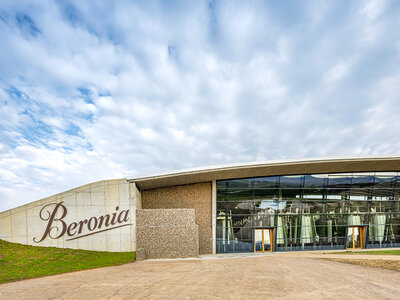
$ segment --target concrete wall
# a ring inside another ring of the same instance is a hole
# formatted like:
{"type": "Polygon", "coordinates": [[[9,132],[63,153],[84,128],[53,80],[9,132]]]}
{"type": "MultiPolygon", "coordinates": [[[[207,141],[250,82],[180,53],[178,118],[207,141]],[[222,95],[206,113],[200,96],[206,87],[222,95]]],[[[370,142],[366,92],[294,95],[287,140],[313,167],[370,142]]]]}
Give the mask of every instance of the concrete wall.
{"type": "Polygon", "coordinates": [[[199,234],[199,250],[200,254],[206,254],[213,253],[212,222],[212,185],[210,181],[205,183],[201,183],[181,186],[177,186],[148,190],[142,190],[141,193],[142,207],[145,209],[181,208],[191,208],[195,210],[195,222],[198,226],[199,234]]]}
{"type": "Polygon", "coordinates": [[[198,227],[195,223],[195,213],[194,209],[137,209],[137,249],[144,249],[145,254],[145,258],[168,258],[191,257],[197,257],[199,253],[199,246],[198,227]]]}
{"type": "Polygon", "coordinates": [[[0,213],[0,239],[25,244],[39,246],[52,246],[56,247],[116,252],[136,250],[136,207],[141,205],[140,195],[134,183],[129,183],[125,179],[101,181],[76,188],[26,205],[0,213]],[[52,228],[42,241],[39,241],[44,235],[52,213],[56,207],[61,202],[63,207],[59,207],[54,219],[53,226],[59,229],[52,228]],[[100,216],[110,216],[110,223],[106,227],[106,217],[101,227],[94,224],[100,224],[100,216]],[[65,228],[71,224],[70,230],[60,236],[65,222],[65,228]],[[113,214],[115,214],[115,222],[111,225],[113,214]],[[80,220],[82,224],[82,229],[79,233],[80,220]],[[93,230],[88,227],[89,221],[93,230]],[[65,212],[65,217],[61,215],[65,212]],[[78,223],[76,227],[73,223],[78,223]]]}
{"type": "Polygon", "coordinates": [[[134,199],[135,206],[137,209],[141,209],[142,207],[141,193],[140,192],[137,188],[135,183],[130,183],[130,198],[133,199],[134,199]]]}

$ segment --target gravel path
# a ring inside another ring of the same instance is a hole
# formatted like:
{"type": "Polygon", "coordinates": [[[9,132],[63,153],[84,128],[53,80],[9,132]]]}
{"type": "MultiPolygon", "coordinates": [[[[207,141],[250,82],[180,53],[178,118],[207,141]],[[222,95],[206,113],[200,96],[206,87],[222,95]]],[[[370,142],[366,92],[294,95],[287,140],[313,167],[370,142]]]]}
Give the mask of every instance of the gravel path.
{"type": "Polygon", "coordinates": [[[296,253],[284,253],[275,255],[246,257],[187,260],[143,261],[119,266],[83,271],[23,281],[0,285],[0,299],[191,299],[267,299],[308,299],[312,298],[325,299],[400,299],[400,273],[392,271],[328,261],[319,259],[319,255],[296,253]]]}

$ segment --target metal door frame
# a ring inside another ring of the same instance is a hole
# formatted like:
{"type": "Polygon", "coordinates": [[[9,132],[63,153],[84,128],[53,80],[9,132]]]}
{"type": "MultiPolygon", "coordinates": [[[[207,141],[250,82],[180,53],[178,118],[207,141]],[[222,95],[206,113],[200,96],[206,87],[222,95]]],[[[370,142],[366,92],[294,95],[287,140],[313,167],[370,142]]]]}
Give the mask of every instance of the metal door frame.
{"type": "Polygon", "coordinates": [[[275,249],[275,228],[273,227],[268,227],[266,228],[254,228],[254,252],[258,253],[269,252],[273,252],[275,249]],[[262,244],[261,251],[256,251],[256,245],[255,234],[256,230],[261,230],[262,244]],[[264,250],[264,231],[267,230],[269,231],[270,243],[270,250],[264,250]]]}
{"type": "Polygon", "coordinates": [[[365,249],[366,244],[366,240],[367,226],[365,225],[352,225],[347,227],[346,236],[346,243],[345,245],[346,249],[365,249]],[[357,228],[359,229],[360,241],[360,247],[355,248],[354,230],[352,229],[357,228]],[[352,243],[353,247],[347,247],[348,243],[349,230],[352,230],[352,237],[353,239],[352,243]]]}

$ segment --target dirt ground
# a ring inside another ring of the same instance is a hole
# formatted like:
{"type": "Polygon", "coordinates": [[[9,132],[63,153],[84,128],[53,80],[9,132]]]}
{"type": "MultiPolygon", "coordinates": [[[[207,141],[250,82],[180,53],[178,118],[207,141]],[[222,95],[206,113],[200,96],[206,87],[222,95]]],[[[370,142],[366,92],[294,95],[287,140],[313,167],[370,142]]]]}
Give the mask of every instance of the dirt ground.
{"type": "MultiPolygon", "coordinates": [[[[335,299],[339,298],[354,299],[400,299],[400,272],[324,260],[320,258],[327,258],[331,255],[299,253],[281,253],[268,255],[257,255],[245,257],[210,257],[188,260],[151,260],[132,263],[120,266],[83,271],[11,283],[0,285],[0,299],[193,299],[304,299],[316,298],[321,299],[335,299]]],[[[392,260],[391,256],[382,259],[392,260]]],[[[356,259],[353,254],[352,259],[356,259]]]]}

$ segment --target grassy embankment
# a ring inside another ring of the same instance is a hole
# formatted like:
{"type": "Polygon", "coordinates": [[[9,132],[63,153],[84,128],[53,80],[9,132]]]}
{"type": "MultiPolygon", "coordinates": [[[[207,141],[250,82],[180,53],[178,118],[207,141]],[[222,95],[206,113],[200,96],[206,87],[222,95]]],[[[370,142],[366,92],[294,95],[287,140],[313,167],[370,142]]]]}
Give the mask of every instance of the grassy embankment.
{"type": "MultiPolygon", "coordinates": [[[[380,259],[362,259],[340,258],[328,258],[327,260],[364,266],[387,269],[400,272],[400,260],[380,259]]],[[[355,251],[335,252],[330,254],[361,255],[366,255],[364,256],[371,255],[371,256],[378,255],[400,255],[400,250],[375,250],[371,251],[355,251]]]]}
{"type": "Polygon", "coordinates": [[[0,284],[2,283],[51,275],[81,270],[109,266],[124,264],[135,260],[135,252],[123,252],[117,253],[55,248],[56,247],[40,247],[23,245],[0,240],[0,284]]]}
{"type": "Polygon", "coordinates": [[[352,254],[361,255],[359,254],[366,255],[400,255],[400,250],[374,250],[370,251],[353,251],[335,252],[331,254],[339,254],[354,255],[352,254]]]}

